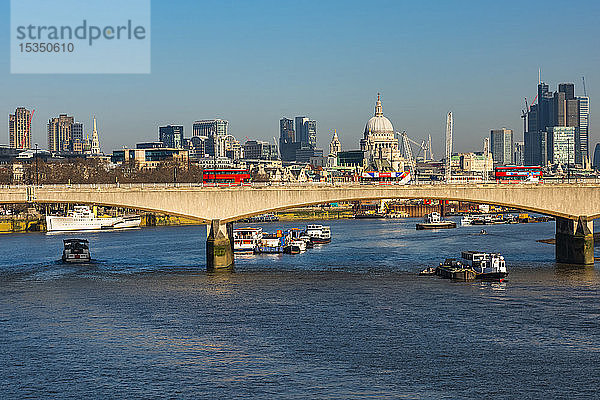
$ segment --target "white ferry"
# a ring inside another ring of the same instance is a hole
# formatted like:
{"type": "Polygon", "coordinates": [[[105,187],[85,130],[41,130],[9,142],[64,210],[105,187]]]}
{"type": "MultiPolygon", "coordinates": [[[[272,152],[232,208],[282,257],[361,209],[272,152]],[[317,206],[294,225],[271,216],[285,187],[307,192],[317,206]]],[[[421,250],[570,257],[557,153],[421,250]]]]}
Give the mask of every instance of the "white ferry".
{"type": "Polygon", "coordinates": [[[310,238],[311,242],[319,244],[329,243],[331,240],[331,231],[329,226],[315,225],[308,225],[305,231],[307,236],[310,238]]]}
{"type": "Polygon", "coordinates": [[[87,206],[75,206],[73,210],[68,212],[67,216],[46,216],[46,224],[48,232],[66,231],[95,230],[108,229],[119,229],[140,227],[141,221],[140,215],[132,215],[117,217],[97,217],[93,211],[87,206]]]}
{"type": "Polygon", "coordinates": [[[245,252],[250,253],[254,252],[258,245],[260,244],[263,237],[263,233],[262,228],[253,228],[249,227],[245,228],[234,229],[233,235],[234,239],[234,251],[239,252],[245,252]]]}
{"type": "Polygon", "coordinates": [[[62,258],[63,262],[82,263],[91,261],[89,249],[89,244],[88,240],[84,239],[63,239],[64,247],[62,258]]]}
{"type": "Polygon", "coordinates": [[[466,251],[461,254],[463,259],[468,260],[471,268],[475,271],[476,275],[475,278],[477,279],[497,281],[503,281],[508,274],[506,264],[503,256],[498,253],[489,253],[470,251],[466,251]]]}

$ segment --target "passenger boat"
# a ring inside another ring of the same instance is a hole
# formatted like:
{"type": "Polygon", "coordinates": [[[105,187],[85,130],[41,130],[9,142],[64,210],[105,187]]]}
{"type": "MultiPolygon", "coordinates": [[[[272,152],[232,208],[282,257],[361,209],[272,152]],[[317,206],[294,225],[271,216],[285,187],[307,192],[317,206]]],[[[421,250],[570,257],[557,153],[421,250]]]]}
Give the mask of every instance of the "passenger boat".
{"type": "Polygon", "coordinates": [[[470,215],[466,215],[462,217],[460,222],[461,224],[461,226],[468,226],[472,225],[473,219],[470,215]]]}
{"type": "Polygon", "coordinates": [[[331,239],[331,232],[329,226],[315,225],[307,225],[305,232],[306,234],[314,244],[321,244],[330,243],[331,239]]]}
{"type": "Polygon", "coordinates": [[[452,221],[445,220],[441,220],[440,214],[436,212],[429,213],[431,214],[426,214],[424,218],[424,222],[416,224],[416,230],[435,229],[447,229],[456,228],[456,223],[452,221]]]}
{"type": "Polygon", "coordinates": [[[263,236],[262,228],[246,227],[248,228],[244,228],[234,229],[233,235],[234,241],[234,251],[242,253],[250,253],[254,252],[256,248],[259,244],[263,236]]]}
{"type": "Polygon", "coordinates": [[[286,243],[286,239],[283,235],[279,234],[270,234],[264,233],[258,245],[255,250],[256,253],[266,254],[270,254],[283,253],[286,243]]]}
{"type": "Polygon", "coordinates": [[[427,267],[429,268],[426,268],[419,273],[419,276],[428,276],[435,275],[436,273],[436,268],[431,267],[427,267]]]}
{"type": "Polygon", "coordinates": [[[63,239],[64,247],[62,257],[63,262],[75,263],[79,263],[90,262],[91,259],[89,249],[89,244],[88,240],[84,239],[63,239]]]}
{"type": "Polygon", "coordinates": [[[292,240],[288,245],[284,246],[284,253],[291,254],[298,254],[305,251],[307,247],[305,242],[302,240],[297,239],[299,240],[292,240]]]}
{"type": "Polygon", "coordinates": [[[140,227],[141,221],[140,215],[130,215],[118,217],[97,217],[90,207],[86,206],[75,206],[73,210],[68,212],[66,216],[55,216],[47,215],[46,220],[47,232],[66,231],[94,230],[109,229],[119,229],[140,227]]]}
{"type": "Polygon", "coordinates": [[[488,253],[472,251],[466,251],[461,254],[462,258],[468,261],[471,268],[475,271],[476,275],[474,278],[491,281],[503,281],[508,274],[506,264],[503,256],[498,253],[488,253]]]}

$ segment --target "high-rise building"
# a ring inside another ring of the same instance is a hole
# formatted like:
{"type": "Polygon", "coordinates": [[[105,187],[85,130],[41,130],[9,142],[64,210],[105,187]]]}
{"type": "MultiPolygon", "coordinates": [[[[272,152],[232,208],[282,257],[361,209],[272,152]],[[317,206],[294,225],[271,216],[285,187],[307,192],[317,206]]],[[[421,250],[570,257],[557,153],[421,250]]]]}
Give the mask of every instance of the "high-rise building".
{"type": "Polygon", "coordinates": [[[579,125],[576,140],[577,146],[575,150],[575,162],[582,165],[586,159],[589,163],[589,116],[590,108],[589,97],[585,96],[582,96],[578,98],[579,111],[578,109],[579,119],[579,125]]]}
{"type": "Polygon", "coordinates": [[[83,154],[85,146],[84,127],[83,123],[78,122],[74,122],[72,126],[72,130],[71,151],[78,154],[83,154]]]}
{"type": "Polygon", "coordinates": [[[13,114],[9,114],[9,144],[10,148],[19,149],[27,149],[31,148],[31,133],[30,120],[32,115],[31,111],[23,107],[18,107],[13,114]]]}
{"type": "Polygon", "coordinates": [[[513,163],[518,166],[520,166],[524,165],[524,142],[514,142],[513,163]]]}
{"type": "Polygon", "coordinates": [[[244,145],[244,158],[250,160],[278,160],[277,147],[275,144],[271,144],[265,141],[249,140],[244,145]]]}
{"type": "Polygon", "coordinates": [[[217,119],[213,119],[211,120],[201,120],[193,122],[193,136],[203,136],[207,137],[205,144],[205,150],[207,154],[213,157],[226,157],[225,138],[229,133],[227,120],[217,119]]]}
{"type": "Polygon", "coordinates": [[[550,93],[547,83],[539,82],[538,87],[538,103],[530,107],[528,118],[528,129],[524,136],[525,142],[524,161],[525,165],[546,165],[548,161],[552,161],[554,152],[551,142],[553,138],[549,128],[560,127],[570,127],[575,128],[574,143],[574,153],[571,163],[583,164],[584,160],[589,157],[588,148],[589,124],[588,120],[589,112],[589,98],[575,98],[574,83],[562,83],[558,85],[558,92],[550,93]]]}
{"type": "Polygon", "coordinates": [[[597,143],[594,150],[593,161],[593,165],[594,169],[599,170],[600,170],[600,143],[597,143]]]}
{"type": "Polygon", "coordinates": [[[180,125],[168,125],[159,127],[159,141],[163,143],[167,148],[183,148],[184,127],[180,125]]]}
{"type": "Polygon", "coordinates": [[[296,151],[299,147],[300,142],[296,143],[296,138],[294,128],[294,121],[285,117],[280,119],[280,133],[279,142],[281,157],[282,161],[295,161],[295,155],[296,151]]]}
{"type": "Polygon", "coordinates": [[[317,144],[317,124],[316,120],[309,120],[305,123],[304,128],[304,134],[307,142],[303,142],[302,141],[303,145],[307,145],[312,148],[316,148],[317,144]]]}
{"type": "Polygon", "coordinates": [[[558,126],[548,128],[548,151],[549,161],[555,164],[573,164],[575,161],[575,139],[576,127],[571,127],[558,126]]]}
{"type": "Polygon", "coordinates": [[[52,152],[68,152],[72,151],[72,130],[74,122],[74,117],[62,114],[57,117],[51,118],[48,123],[48,149],[52,152]]]}
{"type": "Polygon", "coordinates": [[[309,120],[307,117],[303,116],[298,116],[296,117],[295,118],[295,141],[304,144],[308,144],[308,138],[306,128],[306,124],[309,120]]]}
{"type": "Polygon", "coordinates": [[[490,136],[491,150],[493,156],[493,160],[499,165],[508,165],[513,163],[513,131],[509,129],[503,128],[498,130],[491,130],[490,136]]]}

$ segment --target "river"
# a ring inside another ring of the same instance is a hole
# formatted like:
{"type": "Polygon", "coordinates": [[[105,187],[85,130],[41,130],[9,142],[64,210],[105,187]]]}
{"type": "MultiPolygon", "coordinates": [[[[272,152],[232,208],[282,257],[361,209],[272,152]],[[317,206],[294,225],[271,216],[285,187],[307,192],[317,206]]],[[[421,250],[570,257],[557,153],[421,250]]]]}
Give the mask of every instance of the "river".
{"type": "MultiPolygon", "coordinates": [[[[596,267],[556,266],[553,246],[535,240],[554,237],[554,223],[485,226],[488,235],[479,235],[480,227],[460,227],[454,230],[415,231],[415,220],[330,220],[333,242],[298,255],[266,256],[236,256],[235,273],[205,273],[205,228],[193,226],[148,228],[125,231],[70,234],[17,234],[0,236],[0,393],[3,398],[375,398],[430,399],[595,398],[600,387],[600,270],[596,267]],[[461,283],[417,275],[417,271],[451,257],[459,257],[462,250],[501,251],[511,272],[505,283],[461,283]],[[95,262],[87,266],[65,265],[59,262],[64,237],[88,237],[95,262]]],[[[300,224],[275,223],[262,225],[268,230],[300,224]]]]}

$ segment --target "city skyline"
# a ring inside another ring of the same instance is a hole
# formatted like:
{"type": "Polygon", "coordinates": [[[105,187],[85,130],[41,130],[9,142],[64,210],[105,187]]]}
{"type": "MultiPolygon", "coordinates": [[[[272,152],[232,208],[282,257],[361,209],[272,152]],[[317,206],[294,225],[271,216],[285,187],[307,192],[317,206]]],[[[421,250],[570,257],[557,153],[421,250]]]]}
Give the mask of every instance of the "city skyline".
{"type": "MultiPolygon", "coordinates": [[[[581,77],[585,75],[593,110],[595,78],[600,62],[593,50],[593,38],[599,35],[593,17],[600,6],[593,2],[582,2],[575,8],[564,8],[557,2],[504,3],[500,5],[471,4],[462,8],[439,3],[434,16],[425,5],[406,5],[382,1],[377,8],[362,2],[347,2],[342,9],[333,3],[306,2],[301,7],[312,16],[302,24],[293,23],[288,28],[277,17],[294,15],[300,6],[265,1],[232,6],[217,3],[206,6],[216,18],[206,21],[195,31],[191,14],[204,10],[203,5],[182,2],[176,8],[153,2],[153,50],[152,73],[148,75],[49,75],[10,75],[7,59],[0,60],[0,82],[5,90],[0,98],[0,108],[7,114],[19,106],[37,110],[32,123],[32,143],[45,144],[45,120],[62,113],[78,116],[97,116],[105,152],[154,138],[157,126],[180,124],[189,130],[196,119],[222,118],[230,121],[233,136],[269,141],[278,133],[278,121],[284,115],[309,115],[318,122],[318,147],[325,148],[336,128],[343,148],[355,148],[362,134],[364,120],[369,118],[378,91],[386,104],[386,114],[399,132],[406,130],[411,138],[420,139],[432,134],[434,155],[442,154],[446,113],[451,110],[455,117],[455,150],[460,151],[479,150],[481,138],[487,136],[490,130],[505,127],[515,132],[515,141],[522,141],[520,112],[524,97],[531,99],[535,96],[538,68],[542,67],[542,79],[552,87],[564,82],[574,82],[577,96],[583,94],[581,77]],[[532,40],[547,21],[576,21],[578,31],[544,30],[544,41],[532,40]],[[211,51],[221,47],[226,55],[220,63],[203,63],[194,50],[211,51]],[[168,29],[174,20],[182,21],[176,33],[168,29]],[[269,8],[271,17],[267,19],[259,13],[264,6],[269,8]],[[281,57],[307,51],[308,57],[281,57]],[[371,22],[375,15],[382,17],[375,26],[371,22]],[[529,56],[534,51],[543,56],[534,59],[529,56]],[[234,25],[238,28],[235,32],[226,29],[234,25]],[[555,48],[567,49],[559,54],[555,48]]],[[[600,140],[591,118],[590,149],[600,140]]],[[[8,143],[8,124],[2,124],[0,144],[8,143]]],[[[8,49],[8,36],[0,38],[0,48],[8,49]]],[[[87,128],[91,125],[87,118],[82,121],[87,128]]],[[[1,5],[8,12],[7,1],[1,5]]]]}

